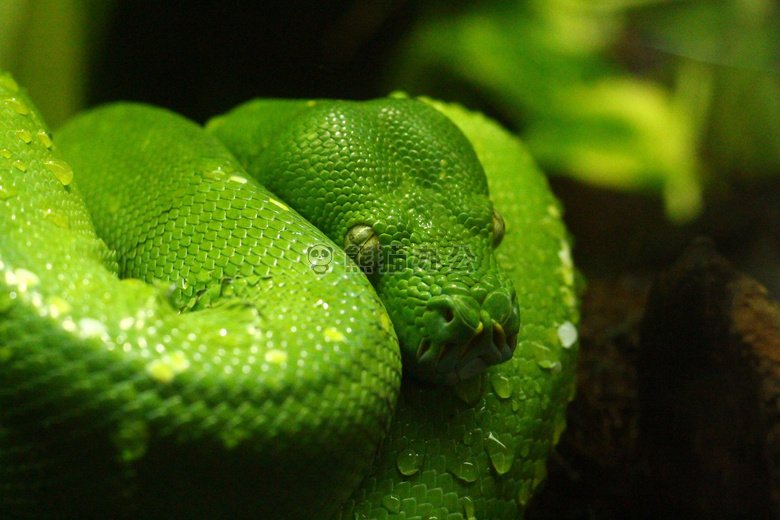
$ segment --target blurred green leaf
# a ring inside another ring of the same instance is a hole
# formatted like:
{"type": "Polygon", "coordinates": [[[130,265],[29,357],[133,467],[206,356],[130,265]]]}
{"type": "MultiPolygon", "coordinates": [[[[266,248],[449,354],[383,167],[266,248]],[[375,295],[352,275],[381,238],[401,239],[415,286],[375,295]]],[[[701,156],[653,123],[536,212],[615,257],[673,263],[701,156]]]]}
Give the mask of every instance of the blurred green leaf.
{"type": "Polygon", "coordinates": [[[780,13],[777,3],[769,0],[681,1],[669,6],[636,10],[632,17],[633,24],[642,37],[643,44],[649,48],[659,50],[677,67],[689,67],[692,62],[709,71],[711,90],[707,116],[703,122],[703,153],[707,156],[717,182],[728,183],[730,178],[776,175],[780,172],[780,66],[780,13]]]}
{"type": "Polygon", "coordinates": [[[663,196],[670,219],[680,222],[695,217],[701,208],[704,187],[724,188],[737,179],[780,174],[780,7],[770,0],[526,0],[488,4],[468,3],[470,8],[457,16],[435,11],[418,24],[400,58],[394,87],[456,99],[504,119],[520,133],[543,166],[594,184],[629,190],[653,190],[663,196]]]}
{"type": "Polygon", "coordinates": [[[91,44],[100,34],[101,21],[110,8],[112,2],[108,0],[0,0],[0,69],[10,71],[27,89],[51,127],[56,127],[68,117],[83,108],[87,84],[87,63],[91,44]]]}

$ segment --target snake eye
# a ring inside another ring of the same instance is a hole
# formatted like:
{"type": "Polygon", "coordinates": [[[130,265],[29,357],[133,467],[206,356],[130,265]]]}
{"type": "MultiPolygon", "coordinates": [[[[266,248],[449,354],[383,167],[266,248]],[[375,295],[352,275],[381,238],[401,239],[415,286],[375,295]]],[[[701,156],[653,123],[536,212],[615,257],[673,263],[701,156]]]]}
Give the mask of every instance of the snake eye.
{"type": "Polygon", "coordinates": [[[493,246],[495,248],[499,246],[504,236],[505,229],[505,225],[504,220],[501,214],[494,209],[492,217],[493,246]]]}
{"type": "Polygon", "coordinates": [[[344,250],[366,274],[372,274],[378,266],[380,257],[380,242],[376,233],[372,227],[364,224],[359,224],[354,226],[347,232],[344,242],[344,250]]]}

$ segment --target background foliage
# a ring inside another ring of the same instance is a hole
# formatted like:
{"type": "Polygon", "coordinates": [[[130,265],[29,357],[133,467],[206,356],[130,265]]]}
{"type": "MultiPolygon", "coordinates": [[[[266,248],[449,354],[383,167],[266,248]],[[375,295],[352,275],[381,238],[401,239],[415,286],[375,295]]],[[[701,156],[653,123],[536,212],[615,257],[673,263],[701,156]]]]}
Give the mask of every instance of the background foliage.
{"type": "Polygon", "coordinates": [[[200,121],[253,96],[370,98],[398,89],[462,102],[497,118],[524,138],[537,160],[550,173],[563,175],[589,185],[659,197],[671,223],[693,222],[710,201],[722,199],[732,187],[774,178],[780,169],[780,31],[778,3],[768,0],[451,0],[291,0],[287,2],[210,1],[192,5],[175,1],[125,0],[0,0],[0,67],[11,70],[31,92],[53,128],[82,107],[114,99],[136,99],[163,105],[200,121]]]}

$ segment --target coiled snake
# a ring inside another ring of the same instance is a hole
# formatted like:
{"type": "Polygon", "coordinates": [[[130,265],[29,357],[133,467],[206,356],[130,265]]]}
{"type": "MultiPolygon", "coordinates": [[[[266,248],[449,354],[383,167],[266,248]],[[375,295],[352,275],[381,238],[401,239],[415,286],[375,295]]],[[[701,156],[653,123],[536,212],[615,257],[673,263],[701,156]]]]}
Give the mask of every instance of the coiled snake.
{"type": "Polygon", "coordinates": [[[520,517],[534,488],[545,476],[545,459],[564,426],[564,408],[572,393],[578,314],[569,244],[558,203],[518,141],[492,121],[455,105],[397,95],[369,102],[256,100],[210,122],[204,128],[164,109],[129,103],[105,106],[76,117],[52,137],[32,103],[9,75],[0,75],[0,505],[1,518],[90,518],[511,519],[520,517]]]}

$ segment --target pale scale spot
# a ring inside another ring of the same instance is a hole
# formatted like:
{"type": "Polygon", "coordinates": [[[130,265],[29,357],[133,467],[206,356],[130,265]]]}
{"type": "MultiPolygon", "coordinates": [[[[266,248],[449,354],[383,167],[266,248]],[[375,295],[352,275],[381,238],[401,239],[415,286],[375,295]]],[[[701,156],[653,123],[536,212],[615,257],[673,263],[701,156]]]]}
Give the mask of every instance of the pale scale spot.
{"type": "Polygon", "coordinates": [[[563,348],[569,348],[574,345],[578,338],[578,333],[576,328],[572,322],[566,321],[558,327],[557,334],[563,348]]]}
{"type": "Polygon", "coordinates": [[[121,320],[120,319],[119,325],[120,329],[125,331],[130,329],[133,325],[135,323],[135,319],[132,317],[126,317],[121,320]]]}
{"type": "Polygon", "coordinates": [[[567,287],[562,287],[561,291],[563,295],[563,300],[564,304],[572,310],[576,310],[577,304],[578,304],[577,299],[573,291],[567,287]]]}
{"type": "Polygon", "coordinates": [[[71,320],[73,319],[68,318],[62,322],[62,327],[64,331],[71,332],[71,333],[76,331],[77,329],[77,325],[71,320]]]}
{"type": "Polygon", "coordinates": [[[69,312],[72,308],[68,302],[58,296],[54,296],[49,298],[48,307],[49,315],[56,319],[65,314],[69,312]]]}
{"type": "Polygon", "coordinates": [[[20,291],[26,291],[28,288],[37,286],[40,282],[40,280],[36,274],[24,268],[17,268],[12,272],[7,270],[5,277],[7,285],[16,285],[20,291]]]}
{"type": "Polygon", "coordinates": [[[162,360],[156,359],[147,364],[146,371],[149,375],[149,376],[158,381],[163,383],[167,383],[171,381],[175,375],[171,367],[164,363],[162,360]]]}
{"type": "Polygon", "coordinates": [[[190,367],[190,363],[184,352],[178,351],[154,360],[147,364],[146,371],[152,378],[163,383],[168,383],[178,374],[182,373],[190,367]]]}
{"type": "Polygon", "coordinates": [[[325,341],[327,342],[336,341],[340,342],[346,339],[343,333],[332,327],[325,329],[324,333],[325,341]]]}
{"type": "Polygon", "coordinates": [[[183,352],[177,351],[168,356],[168,360],[171,367],[174,372],[178,374],[184,371],[189,368],[190,364],[189,360],[183,352]]]}
{"type": "MultiPolygon", "coordinates": [[[[30,302],[35,309],[43,310],[43,299],[41,294],[37,292],[32,292],[30,295],[30,302]]],[[[45,313],[41,313],[41,315],[45,315],[45,313]]]]}
{"type": "Polygon", "coordinates": [[[275,349],[271,349],[265,353],[264,357],[265,361],[270,363],[279,364],[286,363],[288,359],[288,356],[286,352],[281,350],[275,349]]]}
{"type": "Polygon", "coordinates": [[[573,268],[573,261],[571,255],[571,250],[569,245],[567,241],[563,240],[561,242],[561,247],[558,253],[559,258],[563,266],[570,269],[573,268]]]}
{"type": "Polygon", "coordinates": [[[561,240],[561,248],[558,253],[559,258],[562,264],[561,273],[563,277],[564,284],[567,286],[573,286],[574,282],[574,269],[570,246],[565,240],[561,240]]]}
{"type": "Polygon", "coordinates": [[[98,320],[91,318],[83,318],[78,321],[78,327],[80,330],[80,335],[85,338],[94,337],[98,337],[107,333],[108,330],[105,324],[98,320]]]}

